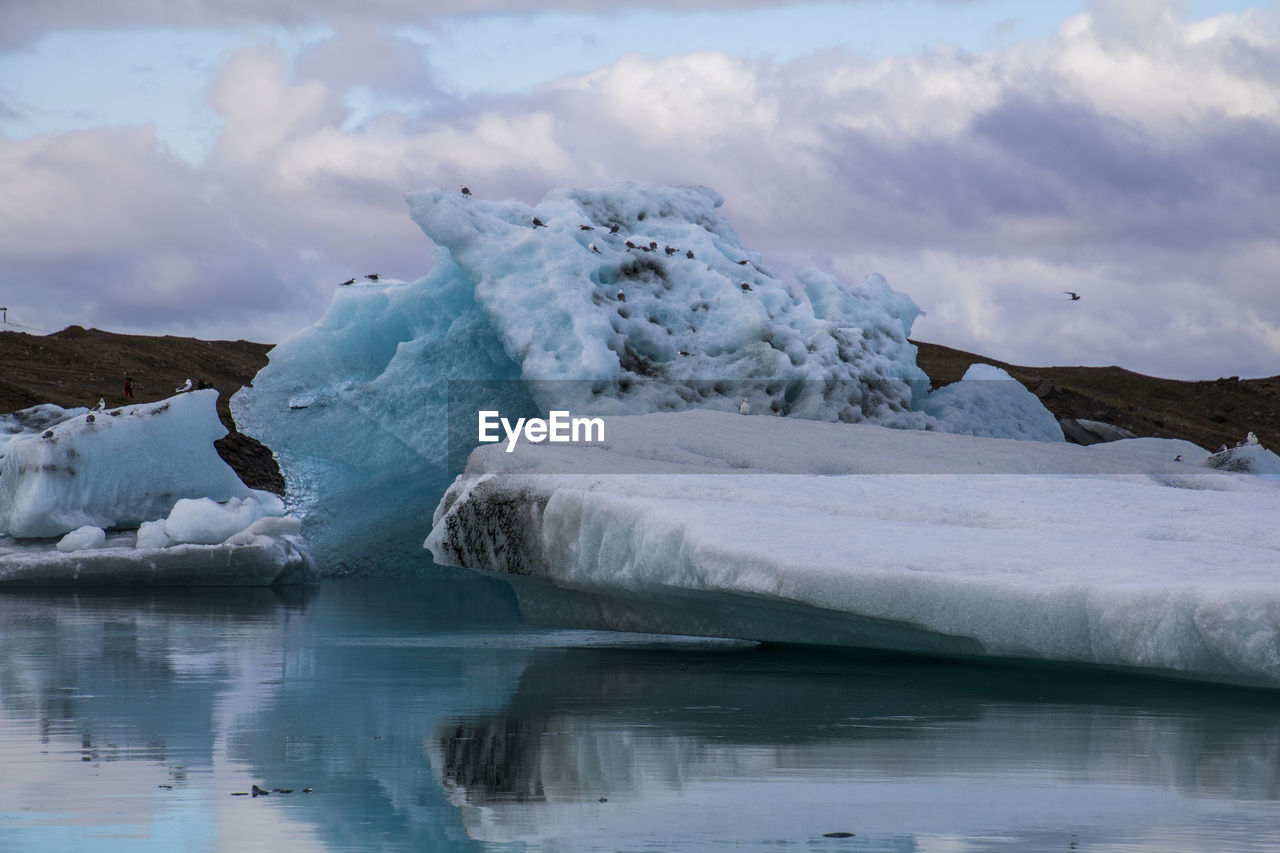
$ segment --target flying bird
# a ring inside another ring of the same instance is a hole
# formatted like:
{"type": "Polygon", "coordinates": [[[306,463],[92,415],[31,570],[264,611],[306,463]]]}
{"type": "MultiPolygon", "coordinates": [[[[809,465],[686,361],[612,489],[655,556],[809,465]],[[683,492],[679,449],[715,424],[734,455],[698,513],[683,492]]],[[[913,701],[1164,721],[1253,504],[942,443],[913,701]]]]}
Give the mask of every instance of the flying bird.
{"type": "Polygon", "coordinates": [[[1078,293],[1070,291],[1064,291],[1065,294],[1069,296],[1070,301],[1077,301],[1081,298],[1078,293]]]}
{"type": "Polygon", "coordinates": [[[460,187],[460,191],[463,196],[470,197],[472,193],[468,186],[467,187],[465,184],[460,187]]]}
{"type": "Polygon", "coordinates": [[[740,404],[738,408],[738,412],[743,415],[747,415],[750,411],[750,407],[748,402],[745,397],[740,404]]]}
{"type": "Polygon", "coordinates": [[[375,281],[379,280],[379,274],[374,273],[372,274],[366,274],[364,277],[369,280],[375,281]]]}
{"type": "Polygon", "coordinates": [[[339,286],[346,286],[354,284],[354,277],[342,282],[341,282],[339,286]]]}
{"type": "Polygon", "coordinates": [[[544,223],[536,216],[532,216],[530,220],[534,228],[541,227],[546,227],[545,223],[544,223]]]}

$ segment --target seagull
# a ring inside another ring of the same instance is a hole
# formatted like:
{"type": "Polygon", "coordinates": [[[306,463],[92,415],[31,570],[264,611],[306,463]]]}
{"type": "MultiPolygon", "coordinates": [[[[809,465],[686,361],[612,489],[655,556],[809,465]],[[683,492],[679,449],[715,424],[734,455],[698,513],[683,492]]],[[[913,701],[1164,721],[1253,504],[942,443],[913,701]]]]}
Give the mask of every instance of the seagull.
{"type": "Polygon", "coordinates": [[[592,252],[597,254],[601,254],[601,252],[594,242],[589,243],[589,248],[592,252]]]}
{"type": "Polygon", "coordinates": [[[1077,301],[1081,298],[1078,293],[1069,291],[1064,291],[1065,294],[1069,296],[1070,301],[1077,301]]]}
{"type": "Polygon", "coordinates": [[[740,284],[742,291],[747,292],[751,291],[752,289],[748,282],[742,281],[740,284]]]}
{"type": "Polygon", "coordinates": [[[695,259],[694,251],[690,250],[686,250],[686,258],[689,259],[695,259]]]}
{"type": "Polygon", "coordinates": [[[750,407],[748,402],[745,397],[740,404],[738,408],[738,412],[743,415],[747,415],[750,411],[750,407]]]}
{"type": "Polygon", "coordinates": [[[595,230],[593,226],[583,224],[579,226],[581,231],[588,231],[595,230]]]}
{"type": "Polygon", "coordinates": [[[191,379],[188,377],[183,385],[175,389],[175,393],[182,393],[191,390],[193,383],[191,379]]]}
{"type": "Polygon", "coordinates": [[[374,273],[372,274],[366,274],[364,277],[369,280],[375,281],[379,281],[379,274],[374,273]]]}
{"type": "Polygon", "coordinates": [[[541,227],[546,227],[545,223],[544,223],[536,216],[532,216],[530,220],[534,228],[541,227]]]}
{"type": "Polygon", "coordinates": [[[619,290],[616,295],[617,299],[621,302],[625,302],[626,300],[624,291],[619,290]]]}
{"type": "Polygon", "coordinates": [[[467,187],[465,184],[460,187],[460,191],[463,196],[470,197],[472,193],[468,186],[467,187]]]}
{"type": "Polygon", "coordinates": [[[346,286],[354,284],[354,277],[342,282],[341,282],[339,286],[346,286]]]}

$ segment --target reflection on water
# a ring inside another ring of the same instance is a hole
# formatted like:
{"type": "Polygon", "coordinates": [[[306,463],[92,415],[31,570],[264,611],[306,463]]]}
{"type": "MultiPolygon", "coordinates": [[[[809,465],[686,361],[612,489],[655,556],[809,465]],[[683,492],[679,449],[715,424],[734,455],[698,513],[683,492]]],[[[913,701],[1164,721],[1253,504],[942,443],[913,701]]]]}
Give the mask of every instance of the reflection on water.
{"type": "Polygon", "coordinates": [[[250,590],[114,595],[0,593],[0,850],[585,850],[755,849],[960,851],[981,850],[1280,850],[1280,698],[1269,694],[1063,672],[975,667],[921,659],[535,629],[523,626],[505,585],[478,578],[419,582],[332,581],[311,592],[250,590]],[[272,794],[246,797],[255,784],[272,794]]]}

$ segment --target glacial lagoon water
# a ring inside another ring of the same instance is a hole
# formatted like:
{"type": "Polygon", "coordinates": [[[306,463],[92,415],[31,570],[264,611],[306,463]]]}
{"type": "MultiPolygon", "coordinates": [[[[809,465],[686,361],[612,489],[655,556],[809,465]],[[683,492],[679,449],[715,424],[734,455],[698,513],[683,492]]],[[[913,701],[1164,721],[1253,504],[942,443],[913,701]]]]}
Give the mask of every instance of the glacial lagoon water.
{"type": "Polygon", "coordinates": [[[106,593],[0,592],[0,851],[740,851],[1280,851],[1280,695],[1104,675],[981,666],[915,658],[532,628],[524,625],[504,584],[477,577],[427,581],[331,580],[314,589],[106,593]]]}

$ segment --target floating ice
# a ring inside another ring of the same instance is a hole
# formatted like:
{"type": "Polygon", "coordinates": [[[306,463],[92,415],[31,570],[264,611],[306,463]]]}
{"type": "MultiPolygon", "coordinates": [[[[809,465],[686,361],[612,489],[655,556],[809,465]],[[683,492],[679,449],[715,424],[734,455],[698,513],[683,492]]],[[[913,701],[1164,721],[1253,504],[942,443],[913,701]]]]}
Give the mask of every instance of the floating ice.
{"type": "Polygon", "coordinates": [[[1064,441],[1063,431],[1053,414],[1048,411],[1036,396],[1002,369],[991,365],[975,364],[970,366],[961,381],[933,390],[923,402],[921,409],[936,418],[944,431],[961,434],[1042,441],[1064,441]]]}
{"type": "Polygon", "coordinates": [[[598,190],[556,189],[534,208],[514,201],[490,202],[435,188],[407,194],[411,216],[439,247],[431,276],[412,283],[383,281],[338,289],[324,318],[273,348],[268,366],[231,401],[238,425],[274,449],[284,473],[292,506],[304,516],[307,534],[330,571],[404,571],[428,513],[448,484],[449,428],[468,450],[475,442],[474,405],[469,423],[447,424],[451,392],[491,380],[515,380],[505,388],[487,387],[487,408],[545,416],[554,408],[582,415],[710,408],[736,412],[745,397],[751,413],[934,430],[949,424],[950,399],[961,400],[965,430],[1009,435],[1034,432],[1030,411],[1039,401],[944,391],[928,413],[918,410],[930,388],[907,336],[920,309],[876,274],[851,287],[815,269],[786,282],[744,245],[718,209],[723,200],[709,188],[624,185],[598,190]]]}
{"type": "Polygon", "coordinates": [[[208,497],[218,501],[255,495],[219,457],[212,443],[227,433],[215,414],[216,391],[211,389],[175,396],[164,401],[95,412],[85,410],[42,431],[9,441],[0,474],[0,532],[17,537],[54,537],[86,525],[104,528],[138,526],[142,521],[165,516],[180,497],[208,497]]]}
{"type": "Polygon", "coordinates": [[[1173,460],[1187,444],[1169,441],[1158,459],[1150,439],[1088,447],[697,412],[607,419],[608,448],[520,445],[512,455],[490,446],[473,452],[466,472],[441,501],[427,545],[437,561],[500,574],[512,583],[528,619],[566,626],[880,648],[968,657],[1035,660],[1112,667],[1199,679],[1280,687],[1280,532],[1272,522],[1280,512],[1280,487],[1263,478],[1223,473],[1173,460]]]}
{"type": "Polygon", "coordinates": [[[212,442],[226,433],[215,411],[216,390],[186,393],[165,401],[110,410],[63,410],[47,405],[4,418],[3,466],[0,470],[0,584],[135,583],[226,585],[306,582],[315,578],[315,565],[294,520],[280,518],[285,508],[276,496],[246,488],[217,454],[212,442]],[[249,537],[233,541],[238,534],[252,531],[249,537]]]}
{"type": "Polygon", "coordinates": [[[106,542],[106,532],[100,528],[92,526],[84,526],[68,533],[59,540],[56,547],[59,552],[66,553],[104,547],[106,542]]]}

